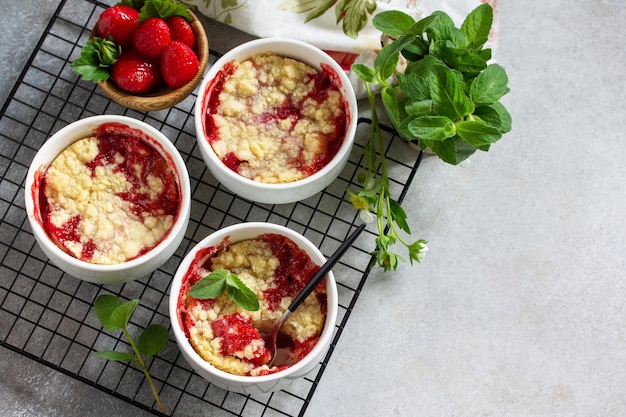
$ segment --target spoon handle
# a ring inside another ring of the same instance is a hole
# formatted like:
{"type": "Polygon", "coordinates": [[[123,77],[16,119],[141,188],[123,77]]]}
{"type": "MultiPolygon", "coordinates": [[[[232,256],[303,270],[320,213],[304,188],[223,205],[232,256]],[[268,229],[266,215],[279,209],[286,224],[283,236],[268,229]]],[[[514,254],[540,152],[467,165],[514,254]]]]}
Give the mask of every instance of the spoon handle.
{"type": "Polygon", "coordinates": [[[366,226],[364,222],[349,236],[331,256],[320,268],[303,289],[294,299],[288,308],[288,310],[292,312],[296,310],[325,276],[354,242],[366,226]]]}

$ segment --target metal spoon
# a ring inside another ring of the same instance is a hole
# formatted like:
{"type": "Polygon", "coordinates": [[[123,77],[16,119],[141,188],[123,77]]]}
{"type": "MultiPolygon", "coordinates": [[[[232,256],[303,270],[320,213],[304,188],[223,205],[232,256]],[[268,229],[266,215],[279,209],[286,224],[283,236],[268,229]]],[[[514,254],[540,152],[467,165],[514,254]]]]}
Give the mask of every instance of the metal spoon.
{"type": "MultiPolygon", "coordinates": [[[[277,353],[277,339],[280,329],[289,317],[302,303],[311,293],[318,284],[338,261],[360,234],[366,226],[365,222],[359,226],[340,246],[332,255],[321,267],[308,283],[294,299],[288,308],[283,314],[270,333],[262,333],[261,336],[265,342],[265,347],[271,352],[272,358],[267,365],[271,368],[277,360],[277,353]]],[[[280,363],[284,365],[288,363],[280,363]]],[[[281,358],[281,361],[286,358],[281,358]]]]}

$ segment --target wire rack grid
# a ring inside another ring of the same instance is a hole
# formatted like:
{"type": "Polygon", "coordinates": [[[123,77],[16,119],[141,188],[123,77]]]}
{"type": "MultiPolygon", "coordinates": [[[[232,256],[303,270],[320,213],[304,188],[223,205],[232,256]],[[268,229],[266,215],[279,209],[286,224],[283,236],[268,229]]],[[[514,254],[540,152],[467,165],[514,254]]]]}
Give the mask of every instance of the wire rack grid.
{"type": "MultiPolygon", "coordinates": [[[[347,189],[354,186],[371,123],[367,118],[359,119],[356,143],[348,164],[338,179],[325,190],[308,199],[294,204],[274,205],[257,204],[238,197],[219,184],[207,170],[196,148],[193,109],[196,93],[171,109],[146,113],[126,109],[109,100],[94,84],[79,80],[69,63],[78,56],[98,15],[108,5],[92,0],[63,0],[59,6],[2,109],[0,118],[0,345],[156,415],[187,415],[202,410],[203,414],[249,416],[295,416],[304,414],[326,367],[372,265],[373,232],[365,232],[334,269],[339,288],[340,310],[330,351],[313,372],[285,390],[264,395],[242,395],[217,388],[196,375],[182,357],[172,337],[164,350],[150,360],[149,368],[168,413],[159,412],[143,374],[134,366],[116,362],[107,362],[94,354],[100,349],[130,350],[120,333],[104,331],[92,311],[93,302],[100,293],[112,293],[124,299],[139,298],[141,302],[131,319],[130,330],[134,334],[152,322],[169,327],[168,304],[169,283],[182,259],[191,247],[213,231],[231,224],[250,221],[265,221],[284,225],[304,234],[328,256],[344,240],[357,220],[357,214],[345,198],[347,189]],[[76,120],[98,114],[121,114],[145,121],[163,132],[176,145],[187,165],[192,185],[192,208],[186,236],[174,256],[150,276],[120,286],[99,286],[68,276],[51,264],[36,244],[28,223],[24,207],[24,182],[30,162],[44,141],[62,127],[76,120]]],[[[401,202],[419,167],[421,152],[408,152],[405,143],[395,136],[392,129],[384,127],[392,190],[401,202]]],[[[220,55],[211,50],[211,63],[220,55]]]]}

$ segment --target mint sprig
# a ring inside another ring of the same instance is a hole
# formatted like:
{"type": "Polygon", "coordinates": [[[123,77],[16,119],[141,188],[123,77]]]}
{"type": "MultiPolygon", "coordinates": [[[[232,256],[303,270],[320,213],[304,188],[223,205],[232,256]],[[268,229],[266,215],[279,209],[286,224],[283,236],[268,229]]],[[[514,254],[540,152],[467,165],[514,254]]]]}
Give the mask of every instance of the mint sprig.
{"type": "Polygon", "coordinates": [[[206,276],[194,284],[189,291],[190,296],[197,299],[214,299],[221,295],[226,288],[228,298],[244,309],[251,311],[257,311],[260,307],[259,300],[253,291],[236,275],[224,269],[217,269],[206,276]]]}
{"type": "Polygon", "coordinates": [[[163,325],[150,324],[141,333],[136,343],[128,330],[128,323],[133,313],[139,304],[139,300],[135,299],[124,302],[116,296],[108,294],[102,294],[95,300],[94,309],[96,316],[104,328],[111,331],[122,330],[134,352],[98,351],[97,355],[104,359],[115,361],[130,362],[138,366],[144,374],[150,386],[156,401],[161,411],[166,411],[147,368],[146,363],[148,357],[158,354],[167,344],[169,340],[168,330],[163,325]]]}
{"type": "Polygon", "coordinates": [[[451,18],[440,10],[417,22],[411,17],[400,11],[390,11],[382,12],[373,18],[373,25],[394,40],[382,48],[375,60],[373,69],[361,64],[355,64],[352,69],[364,81],[379,88],[383,103],[392,123],[402,138],[409,141],[417,140],[422,149],[429,148],[445,162],[456,165],[466,159],[477,150],[486,151],[506,133],[511,130],[511,116],[499,100],[509,92],[507,73],[502,66],[488,62],[491,58],[491,50],[485,47],[493,20],[493,10],[489,4],[482,4],[469,13],[458,29],[451,18]],[[406,70],[397,72],[397,63],[401,57],[407,60],[406,70]]]}
{"type": "Polygon", "coordinates": [[[357,192],[348,191],[349,198],[364,220],[376,217],[378,229],[375,252],[377,265],[386,270],[395,270],[402,257],[394,251],[394,244],[401,243],[408,251],[410,261],[421,261],[427,248],[425,240],[407,241],[401,236],[400,231],[410,235],[406,213],[390,194],[384,146],[376,108],[375,94],[379,90],[382,103],[393,125],[400,137],[408,141],[417,141],[421,149],[430,148],[442,161],[457,165],[478,150],[486,151],[506,133],[511,130],[511,116],[499,100],[509,92],[507,75],[503,67],[489,62],[491,58],[491,50],[485,47],[493,22],[493,10],[489,4],[482,4],[470,12],[458,29],[446,13],[438,11],[418,21],[405,13],[397,10],[381,12],[372,19],[373,25],[391,40],[377,54],[372,67],[362,64],[353,64],[352,71],[364,81],[372,115],[372,122],[369,141],[365,148],[363,169],[358,178],[364,189],[357,192]],[[398,71],[400,59],[407,61],[404,71],[398,71]]]}

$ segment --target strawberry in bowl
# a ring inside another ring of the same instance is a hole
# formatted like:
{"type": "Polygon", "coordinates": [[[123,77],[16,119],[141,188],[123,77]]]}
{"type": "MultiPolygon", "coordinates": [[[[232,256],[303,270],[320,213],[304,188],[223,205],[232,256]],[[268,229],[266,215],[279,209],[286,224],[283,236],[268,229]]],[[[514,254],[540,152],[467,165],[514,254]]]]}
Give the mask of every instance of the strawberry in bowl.
{"type": "Polygon", "coordinates": [[[173,0],[128,0],[106,9],[101,13],[88,41],[81,51],[81,55],[72,62],[71,67],[83,80],[95,82],[112,100],[126,107],[142,111],[161,110],[175,105],[190,95],[199,83],[208,61],[208,42],[202,25],[195,15],[184,5],[173,0]]]}

